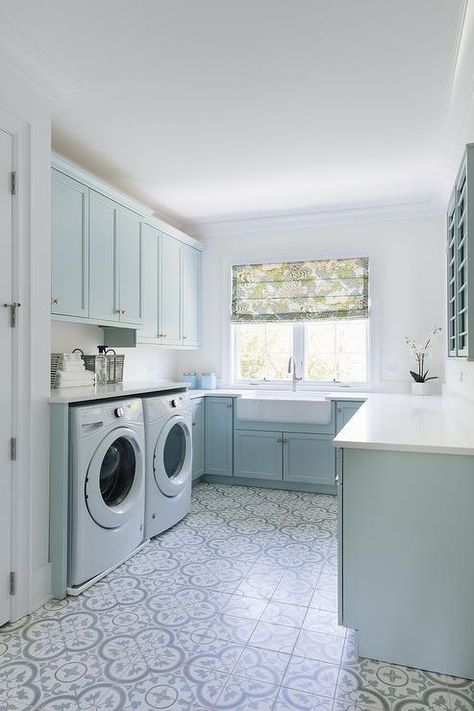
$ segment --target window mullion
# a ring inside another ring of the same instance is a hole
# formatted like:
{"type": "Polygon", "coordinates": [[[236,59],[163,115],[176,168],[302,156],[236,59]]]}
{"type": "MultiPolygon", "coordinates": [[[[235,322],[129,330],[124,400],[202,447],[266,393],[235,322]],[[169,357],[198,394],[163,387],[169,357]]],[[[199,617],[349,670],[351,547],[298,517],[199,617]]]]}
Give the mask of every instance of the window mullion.
{"type": "Polygon", "coordinates": [[[293,354],[296,366],[296,370],[298,377],[302,377],[304,379],[305,368],[304,359],[304,325],[301,321],[300,323],[294,323],[293,330],[293,354]]]}

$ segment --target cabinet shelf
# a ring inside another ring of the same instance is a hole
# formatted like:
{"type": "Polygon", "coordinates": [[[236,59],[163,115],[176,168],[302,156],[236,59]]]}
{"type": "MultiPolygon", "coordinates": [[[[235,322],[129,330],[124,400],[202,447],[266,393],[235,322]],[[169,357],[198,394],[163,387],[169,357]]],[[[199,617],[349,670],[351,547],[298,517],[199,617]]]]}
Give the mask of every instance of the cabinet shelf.
{"type": "Polygon", "coordinates": [[[448,206],[447,215],[447,288],[448,356],[474,359],[474,314],[470,310],[471,292],[474,288],[474,252],[471,256],[474,249],[472,233],[474,216],[474,144],[468,144],[459,169],[448,206]]]}

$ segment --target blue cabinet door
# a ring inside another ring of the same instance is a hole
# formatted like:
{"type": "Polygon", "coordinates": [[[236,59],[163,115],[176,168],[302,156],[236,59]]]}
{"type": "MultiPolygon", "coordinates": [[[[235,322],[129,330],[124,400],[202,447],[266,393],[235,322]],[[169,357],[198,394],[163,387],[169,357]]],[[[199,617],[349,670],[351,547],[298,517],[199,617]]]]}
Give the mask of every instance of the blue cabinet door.
{"type": "Polygon", "coordinates": [[[148,225],[142,224],[141,253],[142,293],[142,326],[139,332],[138,337],[140,342],[152,342],[156,343],[158,339],[158,297],[159,242],[160,236],[159,231],[148,225]]]}
{"type": "Polygon", "coordinates": [[[234,430],[234,475],[244,477],[281,481],[283,477],[282,464],[282,433],[247,430],[234,430]]]}
{"type": "Polygon", "coordinates": [[[204,446],[205,424],[205,405],[204,398],[200,398],[192,401],[192,445],[193,449],[192,466],[192,475],[194,479],[204,474],[204,446]]]}
{"type": "Polygon", "coordinates": [[[162,235],[160,241],[160,270],[159,287],[160,291],[159,308],[159,342],[166,345],[181,345],[182,341],[181,334],[181,247],[179,242],[166,235],[162,235]]]}
{"type": "Polygon", "coordinates": [[[142,320],[141,268],[141,226],[140,217],[132,211],[120,208],[117,213],[118,272],[119,276],[119,298],[120,322],[124,325],[139,325],[142,320]]]}
{"type": "Polygon", "coordinates": [[[363,403],[363,401],[338,401],[336,404],[336,434],[343,428],[363,403]]]}
{"type": "Polygon", "coordinates": [[[88,221],[89,189],[77,181],[53,169],[52,176],[51,210],[52,228],[52,279],[51,312],[56,314],[88,318],[89,312],[89,294],[88,289],[89,275],[88,254],[89,244],[88,221]]]}
{"type": "Polygon", "coordinates": [[[310,484],[335,486],[335,451],[332,441],[332,436],[302,433],[291,433],[283,432],[283,479],[290,482],[297,482],[310,484]]]}
{"type": "Polygon", "coordinates": [[[233,476],[233,399],[222,397],[206,397],[205,452],[205,474],[228,476],[233,476]]]}
{"type": "Polygon", "coordinates": [[[194,347],[200,346],[201,312],[201,255],[200,251],[183,244],[182,249],[182,338],[183,346],[194,347]]]}
{"type": "Polygon", "coordinates": [[[117,238],[116,229],[118,204],[96,192],[90,190],[90,219],[89,223],[90,235],[90,318],[107,322],[120,322],[120,317],[117,238]]]}

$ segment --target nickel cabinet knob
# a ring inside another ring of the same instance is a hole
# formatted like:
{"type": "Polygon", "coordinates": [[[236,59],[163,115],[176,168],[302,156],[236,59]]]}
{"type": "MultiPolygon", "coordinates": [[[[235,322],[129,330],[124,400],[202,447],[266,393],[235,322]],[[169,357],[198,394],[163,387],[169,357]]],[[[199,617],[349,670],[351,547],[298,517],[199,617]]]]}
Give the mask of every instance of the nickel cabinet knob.
{"type": "Polygon", "coordinates": [[[59,305],[60,301],[59,298],[55,297],[52,297],[51,299],[51,303],[54,305],[59,305]]]}

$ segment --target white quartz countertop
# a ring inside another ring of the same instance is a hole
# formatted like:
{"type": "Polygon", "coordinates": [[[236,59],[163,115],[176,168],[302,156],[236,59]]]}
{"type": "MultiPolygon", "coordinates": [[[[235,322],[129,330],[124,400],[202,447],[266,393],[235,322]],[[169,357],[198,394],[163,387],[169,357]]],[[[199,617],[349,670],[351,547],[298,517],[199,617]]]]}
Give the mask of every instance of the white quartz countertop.
{"type": "Polygon", "coordinates": [[[398,451],[405,451],[461,455],[474,455],[474,404],[460,397],[450,396],[422,396],[383,394],[372,394],[335,438],[334,442],[338,447],[398,451]]]}
{"type": "MultiPolygon", "coordinates": [[[[188,384],[177,381],[137,381],[91,387],[65,388],[52,389],[50,403],[64,403],[90,401],[115,397],[133,396],[146,393],[163,392],[173,389],[186,389],[188,384]]],[[[368,397],[367,393],[341,391],[332,393],[315,391],[301,390],[294,393],[289,389],[277,391],[266,391],[270,393],[282,393],[287,397],[293,397],[297,399],[302,399],[364,400],[368,397]]],[[[188,391],[190,398],[194,399],[207,396],[218,397],[256,397],[257,392],[259,397],[264,397],[265,390],[260,390],[229,388],[209,390],[196,389],[188,391]]]]}
{"type": "Polygon", "coordinates": [[[145,381],[143,382],[127,382],[90,387],[64,388],[53,389],[51,393],[50,402],[63,404],[68,403],[90,401],[119,397],[138,395],[146,393],[164,392],[177,389],[187,389],[187,384],[176,381],[145,381]]]}
{"type": "Polygon", "coordinates": [[[270,390],[258,389],[260,390],[244,389],[220,388],[213,390],[192,389],[188,391],[190,398],[195,399],[207,396],[218,397],[227,397],[250,398],[258,397],[264,398],[266,392],[269,397],[275,398],[276,393],[284,395],[285,399],[291,398],[305,400],[319,400],[323,399],[330,400],[343,400],[364,401],[371,395],[367,392],[347,391],[341,390],[336,392],[301,390],[297,390],[294,394],[290,389],[270,390]]]}

